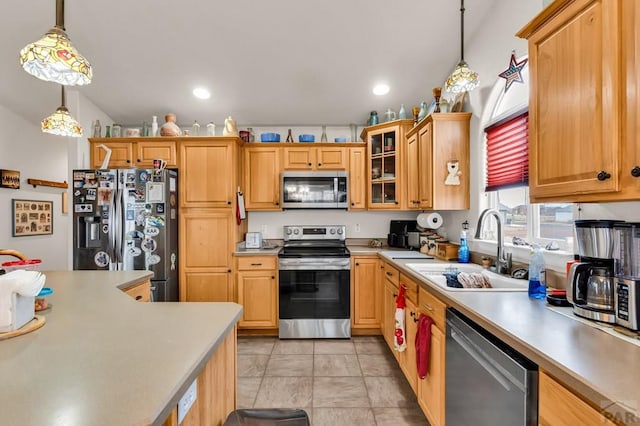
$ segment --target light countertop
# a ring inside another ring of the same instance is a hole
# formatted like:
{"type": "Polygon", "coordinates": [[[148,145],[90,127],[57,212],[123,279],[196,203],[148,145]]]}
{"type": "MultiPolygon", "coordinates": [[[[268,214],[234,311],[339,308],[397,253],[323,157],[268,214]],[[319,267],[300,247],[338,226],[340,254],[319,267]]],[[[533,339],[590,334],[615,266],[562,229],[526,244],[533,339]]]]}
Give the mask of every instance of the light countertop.
{"type": "Polygon", "coordinates": [[[528,298],[527,292],[454,292],[445,290],[403,265],[411,263],[440,262],[436,260],[393,259],[383,255],[384,259],[390,262],[402,272],[442,299],[449,306],[454,307],[494,335],[527,357],[571,388],[590,400],[598,407],[602,407],[619,419],[623,418],[630,424],[640,424],[640,347],[549,309],[546,301],[528,298]]]}
{"type": "Polygon", "coordinates": [[[54,294],[47,297],[52,308],[41,313],[46,317],[46,324],[36,331],[0,342],[0,374],[3,384],[0,388],[0,411],[3,424],[30,425],[57,424],[72,425],[161,424],[227,334],[232,331],[242,312],[241,306],[231,303],[139,303],[120,290],[151,278],[149,271],[46,271],[46,286],[54,289],[54,294]]]}

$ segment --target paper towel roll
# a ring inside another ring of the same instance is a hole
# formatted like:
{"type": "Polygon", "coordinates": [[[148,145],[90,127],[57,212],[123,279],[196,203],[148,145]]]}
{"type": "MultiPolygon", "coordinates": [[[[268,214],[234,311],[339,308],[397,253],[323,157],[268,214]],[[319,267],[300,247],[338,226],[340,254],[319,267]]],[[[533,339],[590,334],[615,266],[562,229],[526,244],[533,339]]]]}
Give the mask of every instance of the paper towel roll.
{"type": "Polygon", "coordinates": [[[423,228],[433,229],[437,229],[441,227],[443,223],[443,219],[441,215],[435,211],[431,213],[422,213],[417,216],[417,224],[423,228]]]}

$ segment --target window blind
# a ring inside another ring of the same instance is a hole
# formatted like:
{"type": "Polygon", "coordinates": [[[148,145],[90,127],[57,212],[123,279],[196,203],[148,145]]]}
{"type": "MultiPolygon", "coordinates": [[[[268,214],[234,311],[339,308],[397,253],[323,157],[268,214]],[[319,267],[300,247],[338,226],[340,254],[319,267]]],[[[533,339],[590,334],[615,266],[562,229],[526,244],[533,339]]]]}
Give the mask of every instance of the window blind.
{"type": "Polygon", "coordinates": [[[485,128],[486,138],[486,144],[487,162],[485,191],[493,191],[509,187],[528,185],[529,170],[528,165],[528,110],[499,121],[485,128]]]}

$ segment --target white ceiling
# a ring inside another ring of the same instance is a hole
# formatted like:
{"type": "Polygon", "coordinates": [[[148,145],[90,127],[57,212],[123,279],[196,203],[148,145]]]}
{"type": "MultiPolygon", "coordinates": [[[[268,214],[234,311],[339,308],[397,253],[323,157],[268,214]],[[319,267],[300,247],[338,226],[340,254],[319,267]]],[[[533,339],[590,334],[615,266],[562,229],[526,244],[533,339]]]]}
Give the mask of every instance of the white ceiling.
{"type": "MultiPolygon", "coordinates": [[[[65,0],[65,27],[72,42],[94,67],[94,78],[91,84],[77,89],[117,122],[135,124],[170,111],[175,112],[180,123],[221,121],[230,114],[242,125],[339,125],[365,122],[371,110],[385,111],[389,107],[397,110],[402,102],[409,108],[431,98],[431,88],[442,84],[459,59],[460,17],[459,0],[239,0],[215,1],[121,0],[99,1],[65,0]],[[392,89],[388,95],[379,98],[370,92],[377,81],[386,81],[392,89]],[[198,100],[191,93],[194,86],[206,86],[213,94],[209,100],[198,100]]],[[[17,54],[24,45],[41,37],[55,22],[55,0],[4,0],[2,22],[4,60],[0,64],[0,104],[36,123],[60,105],[60,86],[38,80],[21,70],[17,54]]],[[[495,0],[466,0],[465,37],[468,43],[495,0]]]]}

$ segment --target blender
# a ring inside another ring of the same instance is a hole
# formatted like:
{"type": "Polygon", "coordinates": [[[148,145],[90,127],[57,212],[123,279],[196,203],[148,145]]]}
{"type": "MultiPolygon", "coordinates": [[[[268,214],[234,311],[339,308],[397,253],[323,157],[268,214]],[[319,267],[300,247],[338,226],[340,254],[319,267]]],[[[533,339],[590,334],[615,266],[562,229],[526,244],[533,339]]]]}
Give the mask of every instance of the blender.
{"type": "Polygon", "coordinates": [[[614,226],[620,222],[607,220],[578,220],[574,222],[577,245],[580,257],[580,261],[572,265],[569,273],[567,299],[573,306],[574,314],[589,319],[614,324],[616,320],[614,300],[614,226]]]}
{"type": "Polygon", "coordinates": [[[616,323],[632,330],[638,330],[640,313],[640,223],[625,222],[616,225],[614,229],[615,245],[614,249],[615,279],[615,309],[616,323]]]}

